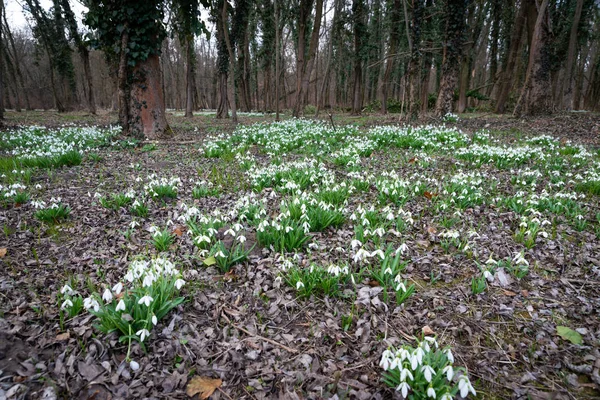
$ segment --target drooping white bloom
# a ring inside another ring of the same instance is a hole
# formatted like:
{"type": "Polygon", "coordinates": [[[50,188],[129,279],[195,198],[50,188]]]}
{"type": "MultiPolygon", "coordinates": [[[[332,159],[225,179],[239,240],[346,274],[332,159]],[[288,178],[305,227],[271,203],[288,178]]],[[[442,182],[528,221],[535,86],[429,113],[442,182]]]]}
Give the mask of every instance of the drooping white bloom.
{"type": "Polygon", "coordinates": [[[237,240],[241,243],[247,242],[246,241],[246,237],[243,235],[239,235],[241,236],[238,236],[237,240]]]}
{"type": "Polygon", "coordinates": [[[66,309],[64,308],[72,307],[73,305],[72,301],[70,299],[66,299],[62,304],[61,307],[61,309],[66,309]]]}
{"type": "Polygon", "coordinates": [[[139,363],[133,360],[131,360],[129,364],[132,371],[136,371],[140,368],[139,363]]]}
{"type": "Polygon", "coordinates": [[[459,379],[458,386],[460,392],[461,398],[465,398],[468,394],[470,391],[473,395],[477,395],[467,376],[466,375],[462,375],[459,379]]]}
{"type": "Polygon", "coordinates": [[[66,284],[61,288],[60,292],[61,294],[65,294],[71,296],[73,296],[76,292],[67,284],[66,284]]]}
{"type": "Polygon", "coordinates": [[[407,382],[401,382],[399,386],[396,389],[396,391],[400,391],[403,397],[403,398],[407,398],[408,394],[408,392],[410,389],[410,387],[407,382]]]}
{"type": "Polygon", "coordinates": [[[305,287],[305,286],[302,281],[298,281],[296,285],[297,290],[301,290],[300,289],[305,287]]]}
{"type": "Polygon", "coordinates": [[[446,392],[447,393],[444,393],[440,399],[441,400],[453,400],[452,395],[451,397],[450,393],[446,392]]]}
{"type": "Polygon", "coordinates": [[[107,287],[103,293],[102,298],[106,303],[110,303],[112,301],[113,297],[113,296],[111,292],[107,287]]]}
{"type": "Polygon", "coordinates": [[[136,335],[140,336],[140,340],[142,343],[145,339],[145,338],[150,336],[150,332],[146,329],[145,328],[136,332],[136,335]]]}
{"type": "Polygon", "coordinates": [[[156,315],[153,315],[151,319],[151,320],[153,324],[153,325],[157,325],[158,320],[157,319],[156,315]]]}
{"type": "Polygon", "coordinates": [[[494,280],[494,276],[489,270],[485,270],[483,271],[483,275],[489,282],[493,282],[494,280]]]}
{"type": "Polygon", "coordinates": [[[391,351],[389,350],[385,350],[382,355],[379,365],[380,367],[386,371],[390,369],[393,355],[391,351]]]}
{"type": "Polygon", "coordinates": [[[447,365],[442,371],[442,373],[445,373],[448,381],[452,381],[452,379],[454,375],[454,371],[452,366],[451,365],[447,365]]]}
{"type": "Polygon", "coordinates": [[[403,368],[400,373],[400,380],[405,382],[408,377],[412,382],[414,379],[413,375],[411,372],[408,368],[403,368]]]}
{"type": "Polygon", "coordinates": [[[436,393],[433,387],[430,386],[427,391],[427,396],[434,399],[436,398],[436,393]]]}
{"type": "Polygon", "coordinates": [[[431,382],[432,378],[432,376],[436,375],[435,371],[431,366],[427,365],[421,367],[421,373],[422,371],[427,382],[431,382]]]}
{"type": "Polygon", "coordinates": [[[112,291],[115,293],[113,294],[119,295],[121,292],[123,288],[123,284],[120,282],[113,286],[112,291]]]}
{"type": "Polygon", "coordinates": [[[96,312],[98,312],[100,307],[99,303],[94,299],[90,297],[84,299],[84,309],[85,307],[88,311],[91,307],[96,312]]]}
{"type": "Polygon", "coordinates": [[[177,289],[180,290],[183,286],[185,283],[186,282],[182,279],[177,279],[174,284],[177,289]]]}
{"type": "Polygon", "coordinates": [[[117,305],[115,309],[115,311],[125,311],[126,307],[124,300],[121,299],[117,305]]]}
{"type": "Polygon", "coordinates": [[[144,295],[138,302],[138,304],[145,304],[147,308],[148,308],[154,299],[149,295],[144,295]]]}

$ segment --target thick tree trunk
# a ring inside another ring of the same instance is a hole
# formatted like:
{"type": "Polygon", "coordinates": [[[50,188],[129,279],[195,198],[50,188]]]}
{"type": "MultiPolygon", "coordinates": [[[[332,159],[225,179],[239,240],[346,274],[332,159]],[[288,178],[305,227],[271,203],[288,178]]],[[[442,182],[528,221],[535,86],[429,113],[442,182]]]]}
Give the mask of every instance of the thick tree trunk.
{"type": "Polygon", "coordinates": [[[576,58],[577,42],[578,28],[582,12],[583,0],[577,0],[575,12],[571,28],[568,51],[563,80],[562,91],[562,105],[564,109],[569,110],[573,109],[573,78],[572,74],[573,70],[573,66],[576,58]]]}
{"type": "MultiPolygon", "coordinates": [[[[420,78],[419,74],[420,70],[419,64],[421,59],[420,47],[421,35],[421,25],[423,13],[423,0],[413,0],[413,4],[412,25],[410,33],[409,47],[411,56],[408,67],[408,111],[407,115],[409,120],[413,120],[417,119],[420,110],[420,106],[419,102],[420,98],[419,88],[420,78]]],[[[408,21],[408,15],[405,4],[405,17],[408,21]]]]}
{"type": "Polygon", "coordinates": [[[90,64],[90,57],[89,50],[85,46],[79,47],[79,51],[83,66],[84,70],[84,74],[87,86],[87,93],[88,109],[91,114],[96,114],[96,106],[92,76],[90,64]]]}
{"type": "Polygon", "coordinates": [[[275,27],[275,40],[276,44],[275,51],[275,103],[276,115],[275,120],[279,122],[279,103],[280,73],[279,69],[280,59],[280,35],[279,18],[278,1],[274,1],[275,27]]]}
{"type": "Polygon", "coordinates": [[[500,74],[498,91],[498,95],[496,101],[495,112],[501,114],[505,112],[507,103],[511,89],[519,52],[520,44],[522,40],[524,27],[527,20],[527,6],[526,2],[532,0],[523,0],[515,19],[511,36],[506,63],[500,74]]]}
{"type": "Polygon", "coordinates": [[[460,63],[462,55],[462,47],[464,39],[465,23],[465,14],[469,0],[447,0],[446,7],[446,29],[443,54],[442,71],[438,96],[436,104],[436,115],[440,118],[452,111],[454,92],[457,82],[460,63]]]}
{"type": "Polygon", "coordinates": [[[128,27],[126,23],[121,36],[121,42],[117,82],[119,119],[122,129],[125,134],[129,134],[129,89],[128,80],[129,71],[127,66],[128,62],[127,51],[129,39],[128,27]]]}
{"type": "MultiPolygon", "coordinates": [[[[1,55],[0,58],[0,127],[3,123],[4,117],[4,94],[5,90],[4,88],[3,63],[1,55]]],[[[2,54],[3,44],[3,30],[1,22],[0,24],[0,55],[2,54]]],[[[0,0],[0,17],[4,16],[4,0],[0,0]]]]}
{"type": "MultiPolygon", "coordinates": [[[[316,0],[316,6],[315,19],[310,41],[308,53],[305,58],[303,53],[305,49],[304,39],[301,40],[299,35],[298,60],[297,67],[300,80],[297,86],[296,101],[293,112],[294,117],[298,117],[303,109],[305,96],[308,92],[310,78],[314,64],[315,56],[317,50],[322,16],[323,8],[323,0],[316,0]],[[302,50],[301,47],[301,41],[302,43],[302,50]]],[[[306,18],[303,24],[306,24],[306,18]]],[[[304,34],[305,27],[302,32],[304,34]]],[[[310,8],[308,12],[310,13],[310,8]]]]}
{"type": "Polygon", "coordinates": [[[165,106],[160,59],[158,55],[150,55],[146,60],[138,62],[136,66],[133,68],[130,101],[129,132],[134,136],[149,139],[159,139],[169,137],[173,135],[173,133],[167,122],[165,112],[165,106]]]}
{"type": "Polygon", "coordinates": [[[552,98],[549,92],[550,84],[550,74],[551,62],[548,45],[549,32],[548,17],[548,0],[544,0],[539,8],[537,17],[530,46],[529,59],[525,82],[523,86],[519,100],[513,113],[515,116],[548,114],[552,112],[552,98]]]}
{"type": "Polygon", "coordinates": [[[189,118],[193,117],[194,101],[194,65],[195,61],[193,36],[186,39],[186,55],[187,59],[186,68],[186,106],[185,117],[189,118]]]}

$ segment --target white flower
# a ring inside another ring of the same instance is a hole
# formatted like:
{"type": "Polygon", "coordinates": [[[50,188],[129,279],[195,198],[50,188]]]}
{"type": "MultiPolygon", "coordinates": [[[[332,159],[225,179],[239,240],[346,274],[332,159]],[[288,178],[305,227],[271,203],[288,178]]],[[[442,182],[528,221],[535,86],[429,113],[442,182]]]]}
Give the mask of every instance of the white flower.
{"type": "Polygon", "coordinates": [[[123,284],[120,282],[113,286],[112,291],[117,295],[119,295],[121,292],[123,288],[123,284]]]}
{"type": "Polygon", "coordinates": [[[140,367],[138,363],[136,361],[132,360],[131,360],[129,364],[131,369],[134,371],[137,371],[140,367]]]}
{"type": "Polygon", "coordinates": [[[73,305],[72,301],[70,299],[66,299],[62,304],[61,307],[61,309],[64,309],[68,307],[72,307],[73,305]]]}
{"type": "Polygon", "coordinates": [[[148,307],[149,307],[153,300],[154,300],[151,296],[147,295],[144,295],[138,302],[138,304],[145,304],[147,308],[148,307]]]}
{"type": "Polygon", "coordinates": [[[94,311],[97,312],[99,311],[100,307],[99,303],[94,299],[90,297],[84,299],[84,309],[85,307],[88,311],[92,307],[94,311]]]}
{"type": "Polygon", "coordinates": [[[391,359],[393,355],[390,350],[385,350],[382,355],[382,357],[380,361],[379,366],[386,371],[391,367],[391,359]]]}
{"type": "Polygon", "coordinates": [[[106,303],[110,303],[112,301],[113,297],[113,296],[111,292],[107,287],[103,293],[102,298],[106,303]]]}
{"type": "Polygon", "coordinates": [[[447,393],[444,393],[440,399],[441,400],[453,400],[452,395],[451,397],[450,393],[446,392],[447,393]]]}
{"type": "Polygon", "coordinates": [[[224,251],[220,250],[215,254],[215,257],[224,258],[227,256],[222,252],[224,251]]]}
{"type": "Polygon", "coordinates": [[[153,315],[151,319],[151,320],[153,324],[153,325],[157,325],[158,320],[157,319],[156,315],[153,315]]]}
{"type": "Polygon", "coordinates": [[[445,373],[448,381],[452,381],[452,379],[454,375],[454,371],[452,366],[451,365],[447,365],[442,371],[442,373],[445,373]]]}
{"type": "Polygon", "coordinates": [[[145,338],[150,336],[150,332],[146,329],[145,328],[136,332],[136,335],[140,336],[140,341],[143,342],[145,338]]]}
{"type": "Polygon", "coordinates": [[[422,371],[427,382],[431,382],[433,374],[434,375],[436,375],[435,371],[431,366],[427,365],[426,365],[421,368],[421,373],[422,371]]]}
{"type": "Polygon", "coordinates": [[[489,282],[493,282],[494,280],[494,276],[489,270],[485,270],[483,271],[483,275],[489,282]]]}
{"type": "Polygon", "coordinates": [[[180,290],[183,286],[185,283],[186,282],[182,279],[177,279],[174,284],[177,289],[180,290]]]}
{"type": "Polygon", "coordinates": [[[246,241],[246,237],[243,235],[239,235],[241,236],[238,236],[237,240],[241,243],[247,242],[246,241]]]}
{"type": "Polygon", "coordinates": [[[300,289],[305,287],[305,286],[302,281],[298,281],[296,285],[297,290],[301,290],[300,289]]]}
{"type": "Polygon", "coordinates": [[[445,350],[445,353],[447,358],[450,363],[454,363],[454,358],[450,348],[449,350],[449,348],[445,350]]]}
{"type": "Polygon", "coordinates": [[[75,294],[76,292],[67,284],[66,284],[61,288],[60,292],[61,294],[65,294],[71,296],[75,294]]]}
{"type": "Polygon", "coordinates": [[[427,391],[427,396],[434,399],[436,398],[436,393],[434,389],[430,386],[427,391]]]}
{"type": "Polygon", "coordinates": [[[400,373],[400,380],[402,381],[406,381],[406,378],[409,378],[412,382],[414,379],[414,378],[410,370],[406,368],[403,368],[400,373]]]}
{"type": "Polygon", "coordinates": [[[115,309],[115,311],[124,311],[126,308],[125,302],[121,299],[117,305],[115,309]]]}
{"type": "Polygon", "coordinates": [[[401,382],[399,386],[396,389],[396,391],[401,391],[403,398],[406,398],[408,395],[408,391],[410,390],[410,386],[405,382],[401,382]]]}
{"type": "Polygon", "coordinates": [[[473,395],[477,395],[467,376],[466,375],[462,375],[459,379],[458,386],[460,392],[461,398],[465,398],[468,394],[470,391],[473,395]]]}
{"type": "Polygon", "coordinates": [[[363,246],[362,245],[362,244],[359,240],[355,239],[351,241],[351,247],[353,250],[357,247],[363,246]]]}

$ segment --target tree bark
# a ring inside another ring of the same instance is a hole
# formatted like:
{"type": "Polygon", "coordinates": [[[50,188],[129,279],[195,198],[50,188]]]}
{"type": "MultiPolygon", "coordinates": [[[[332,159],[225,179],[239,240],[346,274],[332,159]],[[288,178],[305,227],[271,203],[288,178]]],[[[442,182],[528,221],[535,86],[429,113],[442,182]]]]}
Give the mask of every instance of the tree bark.
{"type": "Polygon", "coordinates": [[[577,0],[575,12],[571,28],[570,34],[568,51],[563,80],[561,97],[562,101],[562,107],[566,110],[571,110],[573,107],[573,67],[576,58],[577,42],[578,28],[582,12],[583,0],[577,0]]]}
{"type": "MultiPolygon", "coordinates": [[[[413,6],[412,25],[409,38],[409,49],[411,56],[408,67],[408,111],[407,115],[409,120],[413,120],[417,119],[420,110],[419,99],[420,101],[419,86],[420,81],[419,72],[419,64],[421,57],[420,49],[421,33],[421,25],[423,13],[423,0],[413,0],[413,6]]],[[[406,4],[405,6],[405,17],[408,21],[408,14],[406,11],[406,4]]]]}
{"type": "Polygon", "coordinates": [[[506,63],[500,74],[498,94],[495,107],[495,112],[501,114],[505,112],[506,108],[506,104],[508,100],[510,91],[515,73],[515,69],[519,53],[520,44],[522,40],[525,23],[527,19],[527,6],[526,2],[532,0],[523,0],[515,19],[511,36],[506,63]]]}
{"type": "Polygon", "coordinates": [[[280,58],[280,37],[279,18],[278,1],[276,0],[274,2],[275,26],[275,40],[276,44],[275,53],[275,103],[276,115],[275,120],[279,122],[279,102],[280,74],[279,70],[280,58]]]}
{"type": "Polygon", "coordinates": [[[552,98],[549,92],[550,84],[550,73],[551,63],[548,45],[549,34],[548,17],[548,0],[544,0],[539,8],[530,45],[529,58],[525,81],[520,96],[513,113],[515,116],[526,115],[535,115],[548,114],[552,112],[552,98]]]}
{"type": "Polygon", "coordinates": [[[194,67],[195,61],[194,47],[194,43],[193,36],[186,38],[186,55],[187,59],[186,68],[186,105],[185,118],[193,118],[194,100],[194,75],[195,71],[194,67]]]}
{"type": "MultiPolygon", "coordinates": [[[[5,90],[4,88],[3,63],[1,55],[0,58],[0,126],[3,125],[4,115],[4,94],[5,90]]],[[[3,44],[4,43],[3,38],[3,28],[0,22],[0,55],[2,54],[3,44]]],[[[0,0],[0,17],[4,17],[4,1],[0,0]]]]}
{"type": "Polygon", "coordinates": [[[155,54],[150,56],[145,60],[137,63],[132,72],[132,80],[129,111],[129,133],[134,136],[149,139],[160,139],[170,137],[173,133],[166,120],[164,95],[162,81],[162,76],[159,56],[155,54]]]}
{"type": "MultiPolygon", "coordinates": [[[[227,14],[227,9],[228,1],[226,0],[223,3],[222,15],[223,27],[223,36],[226,46],[229,57],[230,67],[230,74],[229,72],[231,83],[231,97],[232,119],[235,125],[238,122],[237,113],[236,97],[235,78],[234,69],[235,71],[235,62],[233,49],[230,41],[229,34],[229,30],[227,22],[228,21],[227,14]]],[[[226,85],[226,91],[228,86],[226,85]]]]}
{"type": "Polygon", "coordinates": [[[462,53],[462,47],[464,39],[465,27],[465,14],[469,0],[447,0],[446,5],[446,29],[444,43],[442,67],[442,75],[440,81],[440,86],[436,106],[436,115],[440,118],[452,111],[454,92],[458,78],[458,74],[462,53]]]}
{"type": "MultiPolygon", "coordinates": [[[[314,25],[312,30],[308,53],[304,58],[305,43],[304,38],[305,27],[308,17],[306,13],[303,16],[304,27],[298,30],[298,50],[297,71],[298,75],[296,101],[293,112],[294,117],[298,117],[303,109],[304,103],[304,98],[308,91],[310,81],[310,77],[313,68],[316,51],[318,46],[318,42],[323,8],[323,0],[317,0],[316,5],[314,25]]],[[[301,0],[301,3],[310,3],[312,6],[312,1],[301,0]]],[[[309,6],[308,11],[303,10],[309,14],[311,9],[309,6]]],[[[303,9],[301,4],[301,10],[303,9]]]]}
{"type": "Polygon", "coordinates": [[[353,91],[351,115],[360,115],[362,110],[362,90],[363,74],[362,69],[365,35],[364,19],[365,7],[363,0],[353,0],[352,7],[354,38],[354,50],[353,83],[353,91]]]}

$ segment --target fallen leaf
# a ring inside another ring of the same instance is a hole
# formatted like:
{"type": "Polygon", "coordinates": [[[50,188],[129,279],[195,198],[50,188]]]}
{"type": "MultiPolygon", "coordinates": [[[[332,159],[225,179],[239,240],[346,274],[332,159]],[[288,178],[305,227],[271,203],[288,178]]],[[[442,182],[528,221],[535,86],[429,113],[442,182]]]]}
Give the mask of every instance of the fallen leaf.
{"type": "Polygon", "coordinates": [[[207,266],[210,266],[216,264],[216,260],[214,256],[211,256],[207,258],[202,262],[207,266]]]}
{"type": "Polygon", "coordinates": [[[523,289],[521,292],[521,293],[524,297],[528,297],[529,296],[529,292],[527,290],[523,289]]]}
{"type": "Polygon", "coordinates": [[[424,336],[434,336],[435,334],[435,333],[430,326],[427,325],[422,328],[422,332],[424,336]]]}
{"type": "Polygon", "coordinates": [[[177,226],[179,227],[176,227],[173,231],[173,233],[179,237],[181,237],[183,233],[181,229],[181,227],[177,226]]]}
{"type": "Polygon", "coordinates": [[[567,340],[574,344],[582,344],[583,340],[582,339],[582,335],[577,332],[576,331],[564,326],[557,326],[556,331],[557,329],[557,334],[565,340],[567,340]]]}
{"type": "Polygon", "coordinates": [[[418,160],[416,159],[418,158],[414,157],[412,158],[407,162],[412,163],[414,163],[418,160]]]}
{"type": "Polygon", "coordinates": [[[189,397],[193,397],[194,395],[199,394],[199,399],[205,400],[209,398],[214,392],[218,388],[222,385],[222,379],[214,379],[206,377],[200,376],[196,376],[189,382],[186,389],[186,393],[189,397]]]}
{"type": "Polygon", "coordinates": [[[0,258],[4,258],[6,256],[7,252],[7,248],[0,248],[0,258]]]}
{"type": "Polygon", "coordinates": [[[426,191],[425,191],[423,195],[428,199],[433,199],[431,198],[435,197],[439,195],[437,193],[433,193],[426,191]]]}
{"type": "Polygon", "coordinates": [[[504,295],[512,297],[517,295],[517,293],[507,290],[503,290],[503,293],[504,295]]]}
{"type": "Polygon", "coordinates": [[[55,339],[58,341],[64,341],[69,339],[70,337],[70,336],[69,332],[64,332],[66,333],[58,334],[55,339]]]}
{"type": "Polygon", "coordinates": [[[428,233],[433,235],[437,233],[437,231],[434,226],[429,226],[428,225],[427,230],[428,233]]]}

